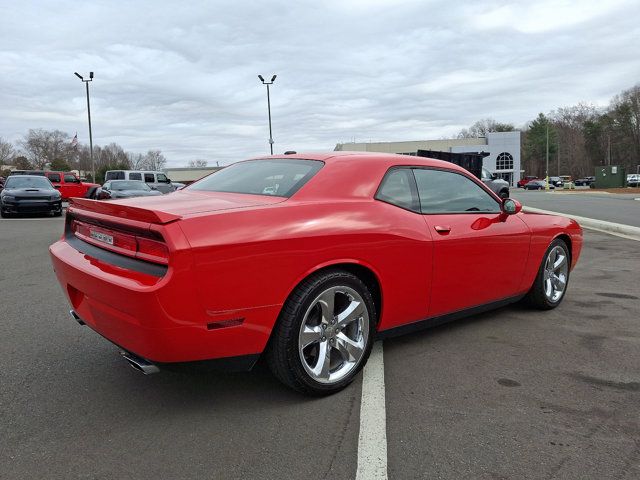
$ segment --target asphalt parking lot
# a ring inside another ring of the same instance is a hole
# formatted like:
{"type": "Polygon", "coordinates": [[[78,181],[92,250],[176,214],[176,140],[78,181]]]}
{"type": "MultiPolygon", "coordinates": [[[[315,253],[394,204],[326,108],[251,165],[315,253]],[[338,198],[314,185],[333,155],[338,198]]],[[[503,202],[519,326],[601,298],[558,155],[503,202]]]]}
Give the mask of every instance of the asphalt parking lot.
{"type": "MultiPolygon", "coordinates": [[[[308,399],[281,386],[262,365],[248,374],[165,372],[147,378],[127,366],[110,343],[70,319],[67,305],[51,268],[46,247],[61,235],[63,219],[33,218],[0,221],[0,479],[50,478],[59,479],[256,478],[352,479],[356,476],[362,378],[341,393],[324,399],[308,399]]],[[[547,313],[512,306],[416,334],[384,341],[384,360],[388,477],[392,479],[419,478],[468,479],[640,479],[640,242],[586,230],[583,257],[571,277],[568,293],[561,307],[547,313]]]]}
{"type": "MultiPolygon", "coordinates": [[[[594,192],[588,189],[579,187],[577,191],[527,191],[523,189],[511,188],[510,196],[520,201],[527,206],[550,211],[558,212],[611,222],[640,227],[640,201],[636,200],[640,194],[619,193],[615,194],[599,192],[594,192]]],[[[624,192],[625,188],[620,190],[624,192]]]]}

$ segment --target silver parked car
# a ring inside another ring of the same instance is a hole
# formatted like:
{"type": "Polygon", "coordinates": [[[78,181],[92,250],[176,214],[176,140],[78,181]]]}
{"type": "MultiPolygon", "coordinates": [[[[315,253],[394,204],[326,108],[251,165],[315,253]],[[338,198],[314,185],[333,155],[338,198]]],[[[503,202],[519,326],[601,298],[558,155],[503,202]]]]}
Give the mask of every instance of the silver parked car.
{"type": "Polygon", "coordinates": [[[108,170],[105,175],[105,181],[116,180],[131,180],[142,181],[151,187],[163,193],[169,193],[175,191],[176,188],[164,172],[139,170],[108,170]]]}
{"type": "Polygon", "coordinates": [[[496,174],[492,174],[490,171],[485,168],[482,168],[482,174],[481,178],[482,182],[486,185],[501,198],[509,198],[509,183],[503,179],[499,178],[496,174]]]}
{"type": "Polygon", "coordinates": [[[108,181],[97,191],[96,198],[101,199],[101,200],[106,199],[129,198],[143,196],[158,196],[163,194],[156,189],[141,181],[131,180],[111,180],[113,181],[108,181]]]}

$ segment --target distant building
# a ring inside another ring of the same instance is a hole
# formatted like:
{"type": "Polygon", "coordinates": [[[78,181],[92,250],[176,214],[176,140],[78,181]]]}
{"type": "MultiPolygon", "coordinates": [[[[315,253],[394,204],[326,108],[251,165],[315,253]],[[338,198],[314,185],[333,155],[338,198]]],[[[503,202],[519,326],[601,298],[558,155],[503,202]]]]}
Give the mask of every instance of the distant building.
{"type": "Polygon", "coordinates": [[[521,177],[520,131],[488,133],[486,137],[436,140],[389,142],[353,143],[336,144],[335,151],[360,151],[403,154],[408,155],[416,155],[418,150],[446,151],[455,153],[476,152],[485,152],[490,154],[483,161],[483,166],[509,182],[513,187],[521,177]]]}
{"type": "Polygon", "coordinates": [[[168,178],[175,182],[178,182],[188,184],[192,183],[214,172],[219,170],[224,167],[183,167],[181,168],[167,168],[163,169],[168,178]]]}

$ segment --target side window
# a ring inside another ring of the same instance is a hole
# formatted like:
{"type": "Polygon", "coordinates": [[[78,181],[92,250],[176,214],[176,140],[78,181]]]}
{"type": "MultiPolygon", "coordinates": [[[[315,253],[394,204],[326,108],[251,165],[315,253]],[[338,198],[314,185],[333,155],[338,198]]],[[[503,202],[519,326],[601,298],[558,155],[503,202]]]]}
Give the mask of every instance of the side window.
{"type": "Polygon", "coordinates": [[[487,212],[497,213],[501,211],[498,202],[478,185],[464,175],[454,172],[431,169],[413,169],[417,185],[421,210],[423,214],[446,213],[487,212]]]}
{"type": "Polygon", "coordinates": [[[52,173],[47,175],[48,179],[53,183],[60,183],[61,179],[60,174],[56,173],[52,173]]]}
{"type": "Polygon", "coordinates": [[[129,173],[129,180],[136,180],[141,181],[142,179],[142,174],[138,172],[133,172],[129,173]]]}
{"type": "Polygon", "coordinates": [[[405,209],[417,212],[419,211],[419,204],[413,176],[411,169],[407,168],[395,168],[387,172],[381,183],[375,198],[382,201],[399,207],[405,209]]]}
{"type": "Polygon", "coordinates": [[[157,176],[157,181],[162,183],[162,182],[166,183],[167,182],[167,178],[165,174],[158,173],[157,176]]]}
{"type": "Polygon", "coordinates": [[[144,176],[144,181],[147,183],[155,183],[154,173],[145,173],[144,176]]]}
{"type": "Polygon", "coordinates": [[[66,174],[65,173],[64,178],[65,183],[77,183],[77,180],[75,176],[71,174],[66,174]]]}
{"type": "Polygon", "coordinates": [[[124,171],[108,171],[106,175],[106,180],[123,180],[124,178],[124,171]]]}

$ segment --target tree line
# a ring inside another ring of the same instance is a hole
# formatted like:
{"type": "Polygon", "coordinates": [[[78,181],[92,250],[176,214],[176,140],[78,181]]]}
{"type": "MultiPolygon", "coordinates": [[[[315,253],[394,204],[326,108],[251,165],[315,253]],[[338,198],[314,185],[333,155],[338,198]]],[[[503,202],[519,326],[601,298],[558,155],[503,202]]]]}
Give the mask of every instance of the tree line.
{"type": "MultiPolygon", "coordinates": [[[[611,164],[625,167],[627,173],[635,172],[640,162],[640,83],[613,97],[608,106],[604,108],[598,108],[591,104],[581,103],[574,106],[559,108],[546,114],[541,113],[521,129],[521,167],[527,175],[544,176],[546,168],[547,136],[548,131],[549,157],[549,175],[571,175],[575,178],[594,175],[595,169],[599,166],[611,164]]],[[[461,138],[485,136],[488,132],[513,131],[517,129],[511,123],[500,123],[492,119],[484,119],[477,122],[468,129],[463,129],[457,137],[461,138]]]]}
{"type": "MultiPolygon", "coordinates": [[[[22,139],[13,144],[0,138],[0,165],[13,166],[20,170],[47,169],[58,171],[78,170],[90,181],[92,168],[91,162],[90,147],[85,144],[74,142],[70,135],[65,132],[58,130],[30,129],[22,139]]],[[[94,145],[93,154],[96,171],[96,180],[100,183],[104,181],[104,175],[107,170],[122,169],[145,170],[160,170],[166,166],[167,160],[160,150],[150,150],[145,154],[126,151],[118,144],[113,142],[103,146],[94,145]]],[[[0,175],[6,176],[9,172],[3,171],[0,175]]]]}

